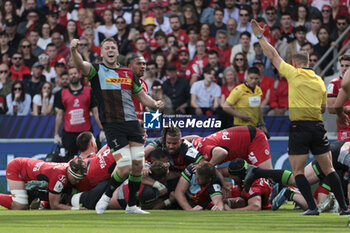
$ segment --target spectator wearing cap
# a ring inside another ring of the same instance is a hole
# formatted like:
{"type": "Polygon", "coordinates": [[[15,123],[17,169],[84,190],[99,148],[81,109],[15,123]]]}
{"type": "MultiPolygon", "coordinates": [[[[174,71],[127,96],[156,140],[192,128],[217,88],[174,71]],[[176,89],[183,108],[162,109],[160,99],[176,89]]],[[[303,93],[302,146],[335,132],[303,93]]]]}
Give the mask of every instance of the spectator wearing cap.
{"type": "Polygon", "coordinates": [[[26,67],[23,61],[23,57],[21,53],[17,52],[16,52],[12,55],[11,60],[12,66],[10,67],[11,79],[15,81],[18,80],[23,80],[23,76],[27,74],[30,74],[31,72],[30,68],[26,67]]]}
{"type": "MultiPolygon", "coordinates": [[[[154,100],[162,100],[164,103],[164,109],[162,110],[163,114],[174,114],[171,100],[168,96],[164,94],[162,85],[159,80],[155,80],[153,83],[152,88],[152,93],[151,95],[154,100]]],[[[150,108],[151,111],[155,111],[158,109],[154,109],[150,108]]]]}
{"type": "Polygon", "coordinates": [[[59,25],[58,11],[52,10],[54,11],[50,11],[46,17],[47,18],[47,22],[49,25],[52,33],[54,32],[58,32],[62,35],[64,35],[66,30],[65,27],[60,24],[59,25]]]}
{"type": "Polygon", "coordinates": [[[196,43],[198,39],[199,35],[198,33],[198,29],[193,27],[189,27],[187,31],[187,36],[188,34],[189,41],[187,45],[188,50],[189,52],[190,60],[192,60],[195,55],[196,51],[196,43]]]}
{"type": "Polygon", "coordinates": [[[235,56],[236,56],[236,54],[240,52],[246,54],[247,60],[251,60],[254,59],[255,54],[254,50],[252,45],[251,47],[251,35],[249,32],[245,31],[240,34],[240,43],[236,45],[232,48],[230,59],[230,64],[232,64],[235,56]]]}
{"type": "Polygon", "coordinates": [[[225,4],[224,13],[223,21],[226,25],[228,21],[228,20],[232,18],[236,20],[236,22],[239,21],[239,10],[236,6],[236,0],[225,0],[225,4]]]}
{"type": "MultiPolygon", "coordinates": [[[[113,18],[116,19],[117,19],[118,16],[122,16],[128,25],[131,24],[132,20],[132,16],[130,12],[124,11],[123,8],[124,4],[122,0],[114,0],[113,3],[113,18]]],[[[102,10],[101,14],[103,12],[102,10]]]]}
{"type": "Polygon", "coordinates": [[[58,56],[66,57],[70,54],[70,50],[69,49],[66,45],[63,40],[63,36],[58,32],[53,32],[51,36],[52,40],[52,42],[56,47],[58,56]]]}
{"type": "Polygon", "coordinates": [[[1,55],[7,54],[9,56],[7,57],[12,57],[12,56],[16,51],[16,49],[12,47],[9,46],[9,36],[6,31],[2,31],[1,33],[0,31],[0,47],[1,55]]]}
{"type": "Polygon", "coordinates": [[[25,75],[24,74],[23,83],[24,89],[27,94],[29,94],[33,99],[34,95],[35,95],[40,93],[42,84],[47,80],[43,74],[43,72],[44,66],[39,62],[35,62],[32,67],[31,72],[33,74],[25,75]]]}
{"type": "Polygon", "coordinates": [[[270,100],[269,102],[271,110],[269,111],[267,115],[272,116],[288,116],[289,112],[288,111],[288,83],[285,77],[281,76],[279,76],[275,81],[271,90],[270,96],[270,100]]]}
{"type": "Polygon", "coordinates": [[[155,17],[154,12],[150,10],[150,5],[149,0],[139,0],[139,4],[138,4],[140,12],[141,10],[142,16],[142,21],[144,22],[146,18],[151,17],[155,17]]]}
{"type": "Polygon", "coordinates": [[[58,54],[57,49],[54,43],[49,43],[46,48],[46,51],[44,51],[48,54],[49,58],[50,66],[53,67],[54,67],[57,61],[61,62],[65,64],[65,58],[59,55],[58,54]]]}
{"type": "Polygon", "coordinates": [[[12,84],[15,82],[10,78],[9,66],[8,65],[3,63],[4,64],[0,64],[0,96],[6,97],[7,95],[11,93],[12,84]]]}
{"type": "Polygon", "coordinates": [[[258,59],[254,61],[253,62],[253,67],[255,67],[259,69],[260,76],[259,83],[260,84],[258,84],[262,91],[261,104],[261,106],[263,113],[267,113],[267,112],[269,109],[269,102],[271,93],[275,79],[269,76],[265,75],[264,76],[265,66],[262,60],[258,60],[258,59]]]}
{"type": "Polygon", "coordinates": [[[10,47],[14,48],[18,48],[19,43],[21,39],[21,37],[17,32],[17,22],[13,19],[9,19],[5,21],[6,29],[6,31],[9,37],[9,43],[8,43],[10,47]]]}
{"type": "Polygon", "coordinates": [[[232,47],[238,44],[239,42],[240,37],[240,33],[237,29],[237,21],[234,19],[232,18],[228,20],[226,25],[227,29],[228,44],[232,47]]]}
{"type": "Polygon", "coordinates": [[[287,47],[285,61],[290,62],[293,55],[299,51],[300,51],[301,47],[306,41],[306,35],[307,31],[306,27],[302,26],[299,26],[295,28],[294,33],[295,40],[289,43],[287,47]]]}
{"type": "Polygon", "coordinates": [[[211,25],[210,23],[210,36],[214,38],[216,37],[216,33],[219,29],[226,30],[226,25],[227,24],[223,23],[224,12],[222,8],[217,7],[217,8],[214,9],[214,21],[211,25]]]}
{"type": "Polygon", "coordinates": [[[131,42],[132,41],[128,38],[129,34],[129,30],[126,24],[126,22],[124,18],[120,16],[118,16],[116,20],[116,24],[118,31],[118,33],[114,36],[113,37],[116,41],[118,46],[119,54],[126,56],[129,52],[133,52],[133,48],[131,42]]]}
{"type": "Polygon", "coordinates": [[[228,33],[224,30],[218,30],[216,36],[216,46],[213,47],[213,50],[217,51],[219,56],[219,61],[221,65],[226,67],[230,65],[230,59],[232,48],[228,43],[227,34],[228,33]]]}
{"type": "Polygon", "coordinates": [[[306,35],[306,39],[314,45],[318,43],[319,42],[317,37],[317,33],[319,29],[322,24],[322,20],[320,16],[312,16],[311,18],[310,25],[311,29],[306,35]]]}
{"type": "Polygon", "coordinates": [[[177,69],[175,64],[169,64],[166,69],[167,74],[169,77],[163,84],[163,90],[164,94],[168,96],[171,100],[173,108],[173,112],[182,114],[186,113],[186,110],[189,105],[189,101],[190,97],[189,93],[190,89],[189,83],[187,79],[180,77],[177,76],[177,69]]]}
{"type": "Polygon", "coordinates": [[[336,24],[333,18],[332,13],[332,9],[330,5],[328,3],[327,5],[323,5],[322,8],[321,12],[322,18],[322,25],[326,25],[332,33],[333,30],[336,30],[336,24]]]}
{"type": "Polygon", "coordinates": [[[216,50],[210,50],[208,53],[208,62],[207,66],[204,67],[203,70],[207,67],[209,67],[215,70],[216,73],[215,76],[214,82],[218,84],[220,87],[223,83],[223,74],[225,67],[220,63],[219,54],[216,50]]]}
{"type": "Polygon", "coordinates": [[[144,39],[149,43],[151,40],[155,40],[154,36],[155,34],[155,30],[156,26],[155,21],[153,17],[149,17],[144,20],[144,26],[145,32],[144,32],[141,34],[144,39]]]}
{"type": "Polygon", "coordinates": [[[152,8],[153,13],[154,11],[155,17],[155,23],[156,25],[155,32],[160,31],[160,30],[167,34],[171,33],[172,31],[170,25],[169,18],[165,16],[166,7],[161,4],[154,4],[152,8]]]}
{"type": "Polygon", "coordinates": [[[247,6],[242,6],[239,11],[239,20],[237,28],[237,30],[241,32],[248,31],[250,33],[252,33],[252,30],[250,24],[250,17],[251,11],[249,7],[247,6]]]}
{"type": "Polygon", "coordinates": [[[167,36],[172,35],[173,35],[176,37],[179,44],[179,46],[185,46],[189,41],[189,39],[185,30],[181,29],[181,24],[180,17],[177,15],[173,15],[169,17],[170,25],[172,32],[173,33],[167,34],[167,36]]]}
{"type": "Polygon", "coordinates": [[[39,40],[39,32],[35,30],[31,31],[30,30],[28,37],[29,42],[30,40],[31,48],[35,56],[37,56],[45,51],[37,45],[39,40]]]}
{"type": "Polygon", "coordinates": [[[31,48],[31,44],[29,40],[25,38],[21,40],[18,48],[18,52],[19,52],[22,54],[24,63],[27,67],[31,68],[33,64],[37,61],[38,61],[37,57],[33,52],[31,48]]]}
{"type": "Polygon", "coordinates": [[[281,32],[282,40],[284,40],[288,43],[292,42],[295,39],[294,34],[294,28],[291,23],[292,23],[292,18],[290,13],[288,12],[284,12],[286,13],[282,13],[280,17],[281,27],[281,32]]]}
{"type": "Polygon", "coordinates": [[[280,27],[281,25],[278,19],[277,10],[277,9],[272,6],[268,6],[265,10],[264,15],[264,19],[266,20],[266,24],[271,28],[275,26],[280,27]]]}
{"type": "Polygon", "coordinates": [[[211,67],[205,67],[203,70],[204,79],[199,81],[194,82],[190,90],[191,98],[191,105],[193,112],[197,115],[209,115],[215,114],[219,106],[219,101],[221,94],[221,90],[220,86],[215,83],[214,80],[216,75],[216,71],[211,67]]]}

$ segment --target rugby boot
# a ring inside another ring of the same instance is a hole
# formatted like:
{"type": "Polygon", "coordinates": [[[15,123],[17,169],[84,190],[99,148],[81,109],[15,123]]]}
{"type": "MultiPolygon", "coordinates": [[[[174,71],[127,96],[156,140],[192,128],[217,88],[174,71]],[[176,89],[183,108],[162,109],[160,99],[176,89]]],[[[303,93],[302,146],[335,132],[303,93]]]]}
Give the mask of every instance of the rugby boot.
{"type": "Polygon", "coordinates": [[[278,210],[279,207],[287,202],[287,198],[285,197],[285,193],[288,189],[288,187],[284,187],[286,188],[283,188],[279,194],[272,200],[272,210],[278,210]]]}
{"type": "Polygon", "coordinates": [[[105,194],[103,194],[99,201],[97,203],[95,207],[96,213],[99,214],[103,214],[104,212],[107,208],[111,198],[109,197],[105,194]]]}
{"type": "Polygon", "coordinates": [[[42,189],[46,189],[48,185],[48,183],[49,182],[45,181],[32,180],[28,182],[25,185],[25,189],[28,191],[32,191],[42,189]]]}
{"type": "Polygon", "coordinates": [[[340,210],[339,215],[350,215],[350,209],[345,209],[347,210],[340,210]]]}
{"type": "Polygon", "coordinates": [[[139,207],[135,205],[134,206],[130,206],[129,208],[128,204],[125,210],[125,213],[128,214],[150,214],[149,212],[145,211],[144,211],[139,207]]]}
{"type": "Polygon", "coordinates": [[[313,210],[308,209],[304,212],[299,215],[319,215],[319,212],[317,208],[313,210]]]}

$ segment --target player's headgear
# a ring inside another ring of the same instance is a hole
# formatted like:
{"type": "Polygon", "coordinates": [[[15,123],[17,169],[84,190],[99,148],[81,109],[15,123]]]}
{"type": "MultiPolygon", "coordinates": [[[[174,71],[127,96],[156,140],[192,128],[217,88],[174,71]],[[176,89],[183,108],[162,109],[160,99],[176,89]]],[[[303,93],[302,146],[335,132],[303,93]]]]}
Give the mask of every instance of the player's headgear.
{"type": "Polygon", "coordinates": [[[76,159],[71,160],[71,161],[68,168],[68,172],[76,179],[83,179],[86,177],[87,173],[87,166],[85,162],[82,158],[79,157],[76,159]]]}
{"type": "Polygon", "coordinates": [[[244,160],[240,158],[238,158],[231,161],[228,167],[228,171],[230,175],[239,177],[242,180],[244,180],[246,173],[246,171],[249,166],[249,164],[244,160]]]}

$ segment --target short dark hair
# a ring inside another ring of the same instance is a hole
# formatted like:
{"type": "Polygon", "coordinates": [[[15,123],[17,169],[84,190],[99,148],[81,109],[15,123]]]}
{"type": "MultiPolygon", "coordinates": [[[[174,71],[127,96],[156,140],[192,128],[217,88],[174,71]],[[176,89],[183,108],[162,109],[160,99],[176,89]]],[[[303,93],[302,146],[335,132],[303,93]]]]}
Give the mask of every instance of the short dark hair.
{"type": "Polygon", "coordinates": [[[348,23],[348,19],[345,15],[339,14],[336,19],[336,21],[339,20],[346,20],[347,24],[348,23]]]}
{"type": "Polygon", "coordinates": [[[214,16],[216,12],[219,11],[223,13],[224,15],[224,11],[221,7],[217,6],[216,8],[215,6],[214,12],[214,16]]]}
{"type": "Polygon", "coordinates": [[[307,45],[310,45],[311,47],[312,48],[313,48],[313,44],[310,42],[308,41],[304,43],[300,46],[303,47],[307,45]]]}
{"type": "Polygon", "coordinates": [[[205,66],[203,69],[203,74],[206,73],[204,74],[209,74],[213,71],[216,72],[214,68],[210,66],[205,66]]]}
{"type": "Polygon", "coordinates": [[[216,176],[216,170],[214,165],[206,161],[201,163],[197,166],[196,172],[198,175],[206,179],[214,180],[216,176]]]}
{"type": "Polygon", "coordinates": [[[192,25],[188,27],[186,31],[187,34],[190,34],[191,31],[193,31],[198,34],[198,30],[194,25],[193,27],[192,25]]]}
{"type": "Polygon", "coordinates": [[[260,75],[260,72],[258,68],[254,67],[250,67],[249,69],[248,67],[247,74],[255,74],[260,75]]]}
{"type": "Polygon", "coordinates": [[[276,8],[272,6],[268,6],[265,10],[265,12],[268,11],[272,11],[276,12],[278,10],[276,8]]]}
{"type": "Polygon", "coordinates": [[[150,169],[151,172],[150,177],[155,180],[158,180],[162,178],[166,177],[166,176],[168,172],[168,166],[167,164],[160,161],[154,161],[151,166],[150,169]]]}
{"type": "Polygon", "coordinates": [[[158,159],[158,161],[163,158],[167,158],[168,157],[168,153],[163,149],[159,147],[155,149],[156,150],[151,151],[148,157],[149,159],[153,158],[157,161],[158,159]]]}
{"type": "Polygon", "coordinates": [[[299,27],[298,25],[295,29],[294,34],[296,34],[298,32],[304,32],[306,35],[307,31],[307,28],[305,26],[301,25],[299,27]]]}
{"type": "Polygon", "coordinates": [[[162,83],[160,81],[156,80],[155,80],[152,85],[152,89],[153,87],[162,86],[162,83]]]}
{"type": "Polygon", "coordinates": [[[173,18],[176,18],[181,22],[179,15],[173,14],[169,16],[169,20],[173,18]]]}
{"type": "Polygon", "coordinates": [[[339,62],[344,61],[342,60],[346,61],[350,61],[350,55],[346,54],[344,55],[343,55],[338,58],[339,62]]]}
{"type": "Polygon", "coordinates": [[[166,39],[167,38],[165,33],[161,30],[159,30],[155,33],[154,38],[156,38],[160,36],[166,39]]]}
{"type": "Polygon", "coordinates": [[[210,50],[208,53],[208,55],[213,55],[214,54],[218,56],[219,56],[218,52],[215,50],[210,50]]]}
{"type": "Polygon", "coordinates": [[[132,53],[132,54],[127,60],[127,66],[134,60],[137,58],[140,58],[144,56],[141,55],[136,53],[132,53]]]}
{"type": "Polygon", "coordinates": [[[292,16],[290,12],[281,12],[280,17],[281,18],[284,16],[290,16],[288,17],[292,18],[292,16]]]}
{"type": "Polygon", "coordinates": [[[94,136],[93,135],[90,131],[86,131],[81,133],[80,133],[76,139],[76,144],[79,150],[82,152],[86,151],[88,149],[90,141],[91,141],[94,136]]]}
{"type": "Polygon", "coordinates": [[[240,38],[242,38],[243,35],[245,35],[250,38],[251,38],[251,33],[247,32],[249,31],[245,31],[240,34],[240,38]]]}

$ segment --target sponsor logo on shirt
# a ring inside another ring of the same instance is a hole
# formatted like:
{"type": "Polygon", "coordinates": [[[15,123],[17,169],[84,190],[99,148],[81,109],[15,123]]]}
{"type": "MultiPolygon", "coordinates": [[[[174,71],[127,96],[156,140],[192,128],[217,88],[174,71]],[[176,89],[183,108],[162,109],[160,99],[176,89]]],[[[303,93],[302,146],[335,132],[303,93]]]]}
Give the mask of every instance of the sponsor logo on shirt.
{"type": "Polygon", "coordinates": [[[106,79],[106,83],[109,84],[119,84],[130,85],[132,84],[132,80],[129,78],[122,77],[118,78],[108,77],[106,79]]]}

